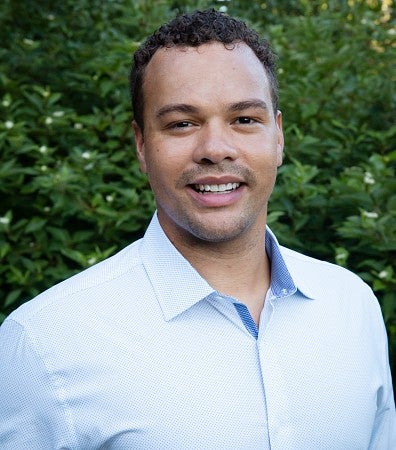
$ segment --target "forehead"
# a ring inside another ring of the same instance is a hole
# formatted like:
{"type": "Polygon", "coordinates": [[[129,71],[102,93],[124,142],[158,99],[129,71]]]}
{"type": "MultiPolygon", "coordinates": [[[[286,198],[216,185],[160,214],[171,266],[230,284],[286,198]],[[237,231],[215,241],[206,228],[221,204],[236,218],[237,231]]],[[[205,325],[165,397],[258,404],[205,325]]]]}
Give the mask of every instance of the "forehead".
{"type": "Polygon", "coordinates": [[[226,44],[212,40],[211,42],[205,43],[198,46],[178,45],[174,45],[167,47],[162,47],[157,50],[152,57],[148,65],[155,61],[163,61],[169,57],[173,58],[182,57],[195,57],[199,55],[223,54],[244,55],[251,58],[256,59],[259,64],[261,64],[259,60],[251,48],[243,42],[237,42],[226,44]]]}
{"type": "Polygon", "coordinates": [[[269,97],[269,84],[266,72],[261,62],[250,48],[245,43],[236,43],[225,46],[221,43],[213,42],[196,47],[184,47],[176,46],[157,50],[146,68],[143,83],[143,92],[145,99],[145,104],[175,101],[180,101],[181,96],[197,102],[207,99],[214,100],[222,96],[225,100],[234,101],[240,101],[242,97],[269,97]]]}

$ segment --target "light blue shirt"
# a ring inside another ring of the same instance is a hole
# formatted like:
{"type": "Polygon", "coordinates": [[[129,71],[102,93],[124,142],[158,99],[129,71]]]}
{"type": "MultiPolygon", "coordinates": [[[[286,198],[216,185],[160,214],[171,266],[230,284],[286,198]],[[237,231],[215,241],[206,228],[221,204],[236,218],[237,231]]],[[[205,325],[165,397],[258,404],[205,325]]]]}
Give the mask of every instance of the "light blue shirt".
{"type": "Polygon", "coordinates": [[[266,249],[272,264],[271,282],[258,329],[241,303],[214,290],[178,252],[166,237],[155,215],[144,237],[116,255],[43,293],[11,314],[0,329],[0,448],[4,450],[130,449],[205,450],[314,450],[395,449],[395,411],[387,352],[387,340],[379,305],[370,289],[359,278],[342,268],[312,259],[279,246],[270,230],[266,234],[266,249]]]}

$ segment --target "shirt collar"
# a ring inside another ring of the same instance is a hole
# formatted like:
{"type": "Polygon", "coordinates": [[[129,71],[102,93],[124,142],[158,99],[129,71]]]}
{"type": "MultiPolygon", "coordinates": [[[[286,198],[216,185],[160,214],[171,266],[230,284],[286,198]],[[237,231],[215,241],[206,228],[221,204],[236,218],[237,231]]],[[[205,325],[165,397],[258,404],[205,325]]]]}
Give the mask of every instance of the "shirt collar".
{"type": "Polygon", "coordinates": [[[158,220],[157,214],[155,213],[143,238],[140,252],[143,264],[150,280],[163,313],[165,320],[170,320],[211,294],[216,292],[207,282],[179,252],[170,241],[165,234],[158,220]]]}
{"type": "MultiPolygon", "coordinates": [[[[179,252],[167,237],[159,223],[157,214],[155,213],[141,243],[140,253],[144,267],[152,285],[166,321],[170,320],[188,309],[195,304],[209,296],[218,294],[209,284],[179,252]]],[[[298,273],[288,271],[290,267],[286,265],[276,238],[272,231],[267,227],[265,242],[266,250],[271,262],[271,289],[274,296],[281,298],[294,294],[298,288],[306,297],[311,298],[305,294],[305,290],[300,289],[298,273]]]]}
{"type": "Polygon", "coordinates": [[[297,290],[307,299],[314,299],[316,294],[311,288],[311,284],[306,283],[307,275],[305,267],[303,269],[301,264],[294,264],[286,257],[286,253],[289,252],[296,253],[279,245],[276,237],[270,228],[267,225],[265,239],[266,251],[271,263],[271,289],[273,294],[279,298],[288,296],[294,294],[297,290]]]}
{"type": "Polygon", "coordinates": [[[296,292],[297,288],[289,272],[279,248],[278,242],[275,236],[268,226],[266,227],[265,242],[265,246],[267,254],[271,264],[271,283],[270,287],[273,295],[276,297],[285,297],[293,294],[296,292]]]}

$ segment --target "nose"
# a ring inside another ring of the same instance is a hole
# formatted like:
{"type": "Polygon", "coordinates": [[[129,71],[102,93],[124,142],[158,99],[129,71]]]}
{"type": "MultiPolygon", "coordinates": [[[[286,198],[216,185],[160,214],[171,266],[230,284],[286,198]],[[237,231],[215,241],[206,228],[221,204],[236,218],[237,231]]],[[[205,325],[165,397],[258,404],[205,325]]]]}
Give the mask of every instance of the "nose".
{"type": "Polygon", "coordinates": [[[235,160],[238,156],[238,152],[237,147],[232,136],[232,132],[226,124],[205,123],[200,130],[196,147],[194,151],[194,161],[199,164],[218,164],[224,160],[235,160]]]}

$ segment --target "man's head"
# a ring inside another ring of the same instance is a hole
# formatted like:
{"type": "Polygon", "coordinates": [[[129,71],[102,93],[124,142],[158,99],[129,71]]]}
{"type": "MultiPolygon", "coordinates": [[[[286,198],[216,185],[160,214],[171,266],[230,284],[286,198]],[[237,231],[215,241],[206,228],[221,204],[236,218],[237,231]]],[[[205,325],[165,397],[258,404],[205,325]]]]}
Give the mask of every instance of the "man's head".
{"type": "Polygon", "coordinates": [[[161,27],[152,35],[146,41],[134,54],[134,60],[130,76],[130,88],[135,121],[142,131],[144,127],[143,113],[144,107],[144,94],[143,89],[145,69],[156,51],[161,48],[180,47],[198,47],[209,42],[220,42],[227,48],[232,48],[235,43],[244,43],[251,48],[265,69],[270,83],[272,107],[276,116],[278,105],[277,82],[276,76],[275,59],[267,41],[261,40],[256,32],[248,28],[244,22],[235,19],[217,11],[211,9],[203,11],[196,11],[192,13],[180,15],[161,27]]]}
{"type": "Polygon", "coordinates": [[[214,11],[207,11],[180,16],[153,35],[135,55],[135,64],[131,79],[135,112],[134,128],[136,149],[141,170],[147,174],[156,200],[159,221],[164,231],[177,248],[196,244],[221,245],[253,245],[265,231],[267,204],[274,185],[277,169],[282,162],[283,140],[281,112],[277,111],[273,56],[266,43],[260,43],[257,35],[240,22],[214,11]]]}

